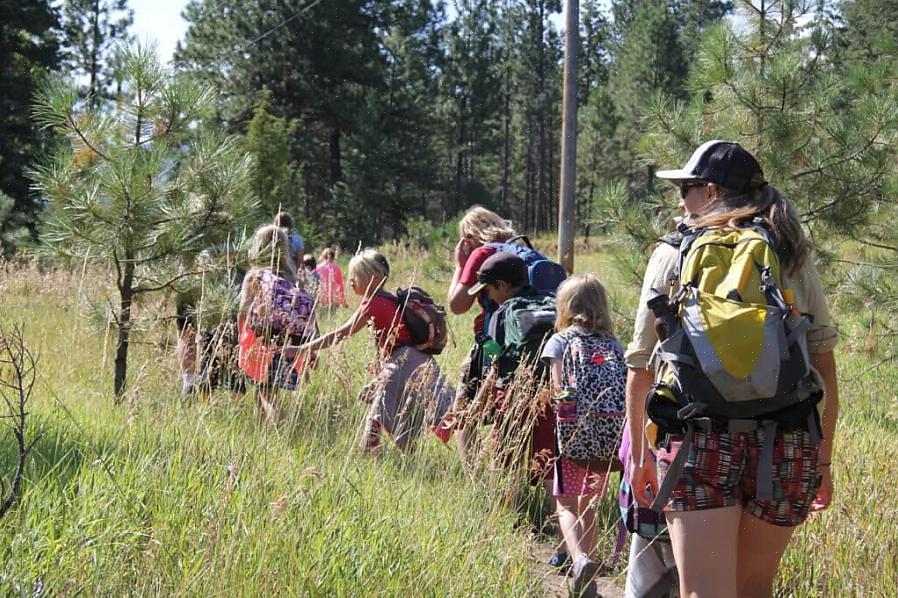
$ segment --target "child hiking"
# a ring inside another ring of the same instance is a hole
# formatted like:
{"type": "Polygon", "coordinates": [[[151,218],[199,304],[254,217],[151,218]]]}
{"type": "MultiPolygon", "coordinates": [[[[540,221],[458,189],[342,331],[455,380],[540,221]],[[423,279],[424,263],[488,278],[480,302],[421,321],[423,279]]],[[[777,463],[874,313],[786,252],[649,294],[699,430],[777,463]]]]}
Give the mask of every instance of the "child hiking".
{"type": "Polygon", "coordinates": [[[596,496],[603,493],[620,445],[623,427],[626,368],[621,347],[614,338],[605,289],[593,275],[571,277],[561,284],[556,299],[557,313],[554,334],[545,345],[541,357],[549,365],[554,396],[552,401],[556,422],[556,451],[553,493],[556,499],[559,522],[568,552],[573,560],[573,595],[595,596],[597,591],[593,579],[598,571],[595,530],[596,496]]]}
{"type": "Polygon", "coordinates": [[[320,281],[318,303],[329,310],[336,306],[344,308],[348,307],[345,297],[345,290],[343,273],[336,261],[336,252],[329,247],[322,251],[319,257],[319,263],[315,269],[320,281]]]}
{"type": "Polygon", "coordinates": [[[476,339],[482,348],[487,381],[460,417],[472,426],[485,419],[493,422],[493,437],[494,461],[502,468],[525,472],[531,485],[544,484],[550,496],[551,465],[554,452],[554,417],[548,403],[545,383],[547,367],[538,359],[544,343],[551,334],[555,320],[555,301],[553,295],[536,292],[529,284],[526,265],[521,258],[506,252],[498,252],[484,261],[478,272],[478,283],[468,291],[472,294],[484,292],[497,307],[490,313],[483,331],[476,339]]]}
{"type": "Polygon", "coordinates": [[[631,489],[639,505],[665,509],[683,596],[770,597],[779,563],[796,527],[813,511],[828,507],[832,499],[831,461],[839,398],[833,349],[837,339],[807,241],[793,205],[767,182],[756,158],[736,143],[712,140],[699,147],[681,170],[659,171],[656,176],[678,183],[686,217],[678,235],[663,239],[648,262],[632,344],[628,348],[627,414],[633,455],[631,489]],[[657,449],[658,467],[645,457],[650,439],[657,449]],[[659,367],[656,380],[647,366],[654,350],[659,367]],[[646,436],[645,412],[653,422],[646,436]]]}
{"type": "Polygon", "coordinates": [[[266,225],[256,230],[249,253],[250,268],[243,281],[238,312],[238,327],[241,336],[240,359],[242,368],[257,385],[257,398],[266,420],[271,424],[280,419],[280,409],[275,398],[279,389],[292,390],[296,388],[298,374],[295,360],[284,350],[291,344],[297,344],[317,335],[317,326],[314,318],[312,297],[296,286],[296,269],[290,254],[287,234],[277,225],[266,225]]]}
{"type": "Polygon", "coordinates": [[[363,299],[353,315],[340,327],[299,347],[300,353],[309,352],[313,354],[329,347],[369,326],[373,331],[378,349],[378,359],[373,369],[374,379],[365,386],[359,396],[369,404],[359,447],[365,452],[374,452],[380,447],[381,430],[390,435],[398,448],[404,451],[408,450],[427,419],[434,423],[440,421],[448,408],[453,392],[447,385],[433,357],[419,349],[406,322],[398,298],[382,290],[391,270],[386,257],[378,251],[367,249],[351,259],[348,269],[348,279],[353,291],[363,299]]]}
{"type": "MultiPolygon", "coordinates": [[[[454,250],[455,270],[447,295],[447,305],[452,313],[460,315],[468,312],[478,303],[481,312],[474,319],[474,335],[482,332],[487,311],[494,307],[485,293],[469,293],[470,289],[478,284],[478,272],[485,260],[498,251],[490,243],[505,242],[517,234],[509,221],[482,206],[473,206],[465,214],[459,223],[459,239],[454,250]]],[[[461,366],[461,374],[453,410],[463,411],[473,400],[485,375],[483,367],[484,358],[480,344],[475,342],[461,366]]],[[[463,422],[457,431],[457,443],[463,460],[467,461],[471,456],[467,454],[475,431],[472,423],[463,422]]]]}

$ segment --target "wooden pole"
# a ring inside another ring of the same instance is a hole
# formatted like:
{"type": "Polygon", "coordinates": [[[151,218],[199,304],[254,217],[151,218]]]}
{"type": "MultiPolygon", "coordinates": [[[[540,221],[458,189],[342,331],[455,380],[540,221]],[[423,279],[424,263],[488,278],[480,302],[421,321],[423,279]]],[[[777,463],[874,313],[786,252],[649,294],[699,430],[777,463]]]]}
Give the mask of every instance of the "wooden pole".
{"type": "Polygon", "coordinates": [[[564,77],[563,90],[563,109],[560,188],[558,230],[558,260],[569,274],[573,272],[574,264],[574,233],[576,228],[575,199],[577,127],[578,40],[579,34],[579,0],[566,0],[564,77]]]}

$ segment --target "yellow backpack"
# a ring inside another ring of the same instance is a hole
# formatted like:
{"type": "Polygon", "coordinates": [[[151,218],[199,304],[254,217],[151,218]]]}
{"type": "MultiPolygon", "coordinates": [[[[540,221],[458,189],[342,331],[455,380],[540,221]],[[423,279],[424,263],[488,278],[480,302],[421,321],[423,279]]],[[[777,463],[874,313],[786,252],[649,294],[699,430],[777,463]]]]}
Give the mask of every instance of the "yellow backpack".
{"type": "MultiPolygon", "coordinates": [[[[741,228],[709,228],[686,232],[679,244],[680,255],[676,273],[681,289],[668,304],[667,294],[660,291],[649,302],[667,336],[657,344],[654,357],[659,375],[647,402],[649,416],[656,429],[649,432],[653,444],[668,434],[684,434],[684,442],[678,453],[684,458],[671,466],[666,480],[672,490],[696,428],[740,432],[765,427],[765,437],[771,440],[778,426],[805,427],[813,434],[819,433],[813,407],[823,394],[811,369],[805,336],[811,320],[791,306],[790,291],[783,292],[781,268],[773,240],[761,220],[757,219],[741,228]],[[791,421],[797,415],[802,421],[791,421]]],[[[759,471],[759,499],[772,482],[772,472],[759,471]]],[[[658,510],[666,498],[659,491],[658,510]]]]}

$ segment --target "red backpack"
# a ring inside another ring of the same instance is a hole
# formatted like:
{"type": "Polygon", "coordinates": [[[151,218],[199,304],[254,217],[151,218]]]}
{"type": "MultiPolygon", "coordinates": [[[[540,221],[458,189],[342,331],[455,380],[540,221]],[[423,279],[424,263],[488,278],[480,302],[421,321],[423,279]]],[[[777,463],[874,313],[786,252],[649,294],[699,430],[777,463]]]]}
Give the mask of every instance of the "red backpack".
{"type": "Polygon", "coordinates": [[[441,353],[446,346],[448,339],[448,331],[444,306],[436,304],[431,296],[421,288],[413,286],[406,289],[399,288],[395,295],[382,290],[378,292],[397,302],[403,322],[411,338],[410,345],[427,354],[436,355],[441,353]]]}

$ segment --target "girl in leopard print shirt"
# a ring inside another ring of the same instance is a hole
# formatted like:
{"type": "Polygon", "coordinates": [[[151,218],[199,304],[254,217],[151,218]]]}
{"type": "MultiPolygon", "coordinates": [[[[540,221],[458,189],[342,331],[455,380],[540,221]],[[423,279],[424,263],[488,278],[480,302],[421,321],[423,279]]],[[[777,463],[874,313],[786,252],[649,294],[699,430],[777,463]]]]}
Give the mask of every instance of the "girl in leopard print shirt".
{"type": "MultiPolygon", "coordinates": [[[[554,393],[570,392],[582,402],[589,397],[608,397],[615,406],[614,413],[601,413],[602,421],[595,434],[583,432],[580,444],[607,444],[606,450],[595,451],[596,446],[584,446],[582,452],[594,454],[617,450],[623,425],[623,401],[626,377],[626,368],[621,347],[614,337],[605,289],[593,275],[569,277],[560,287],[557,296],[556,333],[547,341],[541,357],[549,365],[554,393]],[[584,376],[579,372],[587,370],[575,363],[597,364],[601,367],[588,365],[589,371],[600,374],[584,376]]],[[[597,497],[604,493],[612,463],[610,459],[577,460],[560,455],[556,460],[553,494],[556,498],[559,521],[568,551],[573,561],[574,595],[594,595],[594,578],[599,569],[595,554],[596,546],[595,526],[597,497]]],[[[554,402],[556,410],[556,427],[566,418],[577,417],[572,413],[562,413],[564,409],[578,411],[575,403],[554,402]]],[[[579,440],[574,437],[571,444],[579,440]]]]}

